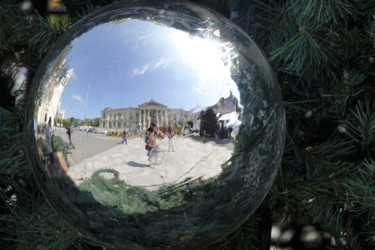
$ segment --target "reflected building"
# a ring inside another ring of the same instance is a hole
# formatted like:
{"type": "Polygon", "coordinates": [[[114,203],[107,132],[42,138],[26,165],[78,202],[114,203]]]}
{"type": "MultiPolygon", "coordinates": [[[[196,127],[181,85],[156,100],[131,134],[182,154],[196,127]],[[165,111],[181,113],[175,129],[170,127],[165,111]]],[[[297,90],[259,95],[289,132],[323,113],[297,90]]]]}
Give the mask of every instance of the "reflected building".
{"type": "Polygon", "coordinates": [[[36,109],[37,115],[37,124],[43,124],[48,122],[50,117],[53,123],[55,118],[64,118],[65,111],[60,109],[61,101],[61,97],[64,90],[68,81],[71,77],[73,73],[73,69],[64,68],[65,59],[60,61],[62,62],[45,78],[46,83],[44,85],[42,94],[40,98],[38,98],[37,103],[36,109]]]}
{"type": "Polygon", "coordinates": [[[184,125],[188,121],[192,121],[197,120],[198,114],[191,111],[187,111],[182,109],[174,109],[155,101],[152,99],[149,101],[138,105],[138,107],[119,108],[115,109],[108,107],[101,111],[101,117],[100,128],[106,129],[110,131],[115,131],[119,129],[126,129],[129,131],[145,131],[150,125],[152,121],[157,122],[158,126],[166,126],[174,124],[184,125]]]}
{"type": "Polygon", "coordinates": [[[65,110],[59,109],[57,111],[56,117],[62,119],[66,118],[65,117],[65,110]]]}

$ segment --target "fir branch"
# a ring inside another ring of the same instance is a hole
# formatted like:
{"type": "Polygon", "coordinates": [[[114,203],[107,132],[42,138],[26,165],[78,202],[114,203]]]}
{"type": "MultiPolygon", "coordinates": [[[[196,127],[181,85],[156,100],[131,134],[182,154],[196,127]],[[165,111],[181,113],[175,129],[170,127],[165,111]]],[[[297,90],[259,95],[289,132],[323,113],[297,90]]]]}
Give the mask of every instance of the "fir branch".
{"type": "Polygon", "coordinates": [[[214,4],[218,6],[225,6],[225,5],[229,7],[229,9],[233,10],[236,9],[247,8],[252,4],[250,0],[245,0],[247,1],[241,0],[214,0],[214,4]]]}
{"type": "Polygon", "coordinates": [[[0,175],[4,176],[21,177],[26,179],[31,178],[32,173],[26,157],[23,152],[23,148],[22,119],[22,110],[16,109],[12,111],[0,108],[0,141],[2,142],[0,145],[0,175]]]}
{"type": "Polygon", "coordinates": [[[54,209],[52,209],[41,194],[39,189],[32,175],[31,167],[23,151],[25,144],[22,133],[23,125],[23,109],[6,110],[0,107],[0,139],[1,143],[0,148],[0,235],[1,240],[0,244],[0,248],[5,249],[13,248],[18,249],[24,248],[29,249],[43,248],[52,249],[62,249],[67,248],[72,245],[85,249],[92,249],[95,244],[85,239],[61,218],[54,209]]]}
{"type": "MultiPolygon", "coordinates": [[[[341,0],[339,10],[333,8],[334,1],[250,1],[227,0],[228,5],[235,8],[254,6],[251,10],[256,20],[254,38],[267,55],[271,55],[277,73],[286,72],[286,81],[300,77],[305,78],[293,86],[289,83],[283,86],[283,92],[288,99],[287,105],[288,131],[282,166],[274,185],[267,196],[267,202],[275,216],[287,220],[301,216],[309,222],[316,222],[335,239],[337,248],[351,247],[355,249],[366,249],[374,244],[374,187],[375,165],[374,160],[366,160],[374,157],[374,105],[370,103],[374,95],[374,73],[370,58],[374,56],[375,23],[372,15],[375,7],[374,1],[355,0],[350,2],[341,0]],[[330,125],[328,129],[316,119],[305,119],[304,114],[323,94],[308,85],[318,78],[328,88],[323,93],[334,97],[334,103],[329,109],[330,125]],[[352,138],[341,139],[330,136],[340,117],[349,132],[359,139],[360,144],[352,138]],[[365,154],[358,154],[354,149],[364,149],[365,154]],[[331,27],[329,22],[340,24],[331,27]]],[[[37,247],[61,249],[65,247],[88,248],[93,247],[63,221],[45,201],[31,175],[31,169],[22,151],[24,144],[22,140],[22,110],[0,110],[0,177],[1,210],[0,219],[0,248],[31,247],[27,243],[37,241],[37,247]]],[[[0,2],[1,21],[0,40],[0,54],[3,66],[5,61],[14,61],[36,68],[40,60],[62,31],[50,27],[48,22],[20,11],[12,0],[0,2]]],[[[227,249],[234,248],[251,248],[257,237],[257,226],[262,217],[257,215],[251,217],[245,225],[213,247],[227,249]]],[[[110,1],[87,1],[67,0],[63,3],[73,3],[67,9],[74,21],[110,1]]]]}
{"type": "Polygon", "coordinates": [[[308,160],[319,161],[324,161],[328,160],[333,162],[338,161],[341,159],[345,159],[345,157],[350,155],[356,152],[356,148],[351,141],[344,139],[338,138],[337,136],[333,136],[333,137],[329,139],[318,145],[310,146],[306,148],[300,153],[301,157],[308,160]]]}
{"type": "Polygon", "coordinates": [[[328,0],[308,0],[310,1],[302,0],[294,0],[290,2],[290,6],[288,9],[293,16],[300,16],[308,19],[312,22],[318,22],[339,24],[341,22],[347,22],[353,20],[355,21],[358,20],[358,11],[354,7],[350,1],[346,0],[338,0],[334,1],[328,0]]]}
{"type": "Polygon", "coordinates": [[[332,241],[334,242],[333,247],[327,249],[366,249],[365,243],[360,241],[355,233],[353,233],[353,225],[355,222],[352,217],[348,216],[348,214],[343,212],[343,207],[342,203],[338,204],[334,204],[331,206],[332,208],[331,216],[327,216],[320,224],[321,228],[332,236],[332,241]]]}
{"type": "Polygon", "coordinates": [[[356,100],[358,100],[365,90],[364,86],[365,84],[366,75],[360,73],[352,69],[346,70],[344,68],[342,79],[339,84],[334,84],[332,93],[334,93],[333,103],[331,107],[330,106],[330,111],[335,114],[339,117],[343,117],[348,110],[348,106],[352,106],[356,100]]]}
{"type": "Polygon", "coordinates": [[[115,0],[83,0],[85,1],[79,0],[60,0],[59,3],[63,5],[65,8],[66,12],[70,17],[72,21],[72,23],[74,23],[93,11],[98,9],[103,6],[107,5],[113,2],[115,2],[115,0]]]}
{"type": "Polygon", "coordinates": [[[370,151],[370,147],[374,147],[375,143],[375,105],[370,96],[366,95],[363,102],[360,99],[354,107],[355,108],[350,108],[350,113],[343,122],[346,126],[349,131],[356,137],[360,139],[362,148],[364,150],[367,152],[367,156],[370,157],[371,155],[370,151]]]}
{"type": "Polygon", "coordinates": [[[349,216],[352,221],[353,229],[353,233],[357,235],[358,239],[362,245],[375,246],[373,238],[375,234],[374,228],[375,224],[373,219],[375,216],[374,205],[375,207],[375,200],[373,194],[375,191],[375,162],[373,159],[369,160],[365,159],[362,164],[357,167],[357,174],[350,177],[345,185],[346,197],[349,205],[345,209],[346,216],[349,216]]]}
{"type": "Polygon", "coordinates": [[[207,250],[222,250],[239,249],[237,250],[244,249],[260,249],[261,242],[257,236],[258,231],[261,224],[261,218],[259,212],[254,214],[243,224],[240,227],[220,241],[204,249],[207,250]]]}
{"type": "Polygon", "coordinates": [[[332,33],[331,39],[333,43],[332,43],[330,48],[333,52],[340,60],[346,69],[352,68],[361,73],[374,76],[375,68],[375,64],[371,62],[370,56],[372,58],[375,54],[374,40],[368,35],[371,29],[369,28],[370,24],[368,22],[364,22],[363,25],[353,25],[349,27],[344,27],[339,30],[339,32],[332,33]]]}
{"type": "Polygon", "coordinates": [[[354,0],[356,1],[352,1],[356,8],[356,9],[360,10],[362,16],[371,16],[374,14],[375,10],[375,3],[374,1],[362,0],[354,0]]]}
{"type": "Polygon", "coordinates": [[[66,249],[71,245],[79,243],[79,245],[84,246],[90,242],[82,239],[82,236],[78,233],[59,216],[54,209],[53,210],[40,194],[38,197],[29,193],[27,198],[26,196],[18,192],[13,205],[7,205],[6,207],[9,212],[0,214],[0,223],[8,225],[0,230],[0,234],[4,242],[4,247],[10,244],[14,245],[18,249],[26,248],[27,249],[37,249],[41,248],[52,249],[66,249]],[[31,211],[28,205],[21,206],[16,204],[24,199],[29,200],[31,195],[33,198],[33,202],[37,203],[31,211]]]}
{"type": "Polygon", "coordinates": [[[372,18],[374,19],[370,22],[369,23],[369,33],[373,39],[372,39],[374,47],[375,45],[375,39],[374,41],[375,35],[375,18],[372,18]]]}
{"type": "Polygon", "coordinates": [[[2,87],[2,91],[0,93],[0,107],[9,108],[9,107],[13,107],[16,103],[16,98],[17,96],[15,91],[13,90],[16,83],[16,78],[19,71],[18,70],[15,66],[4,65],[4,67],[0,72],[0,86],[2,87]]]}
{"type": "Polygon", "coordinates": [[[325,41],[323,37],[322,39],[319,34],[328,34],[332,32],[320,24],[313,24],[311,25],[301,25],[298,32],[289,38],[288,42],[278,48],[272,52],[270,60],[275,62],[279,71],[287,72],[286,73],[303,77],[307,79],[320,79],[322,75],[328,75],[335,79],[336,79],[335,72],[332,72],[332,67],[337,63],[332,54],[330,55],[325,47],[321,45],[321,41],[325,41]]]}
{"type": "Polygon", "coordinates": [[[254,0],[248,8],[250,10],[249,14],[252,20],[257,20],[251,23],[253,34],[250,34],[256,42],[259,47],[269,56],[271,52],[280,46],[280,42],[284,42],[294,35],[296,30],[298,29],[298,25],[294,21],[291,16],[286,10],[286,6],[284,1],[270,1],[266,2],[261,0],[254,0]]]}
{"type": "Polygon", "coordinates": [[[0,32],[0,57],[2,57],[3,61],[16,61],[18,65],[23,65],[28,68],[35,70],[41,60],[48,51],[52,45],[64,30],[60,30],[46,19],[37,13],[27,13],[21,10],[15,2],[15,1],[8,0],[0,3],[0,12],[7,13],[6,15],[0,15],[0,21],[2,24],[2,32],[0,32]]]}

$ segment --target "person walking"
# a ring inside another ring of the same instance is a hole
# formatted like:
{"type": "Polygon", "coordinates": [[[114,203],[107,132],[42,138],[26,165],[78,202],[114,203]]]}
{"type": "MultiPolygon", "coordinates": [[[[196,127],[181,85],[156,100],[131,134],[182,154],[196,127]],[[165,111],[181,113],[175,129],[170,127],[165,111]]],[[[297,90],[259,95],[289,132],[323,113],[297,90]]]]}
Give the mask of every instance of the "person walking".
{"type": "Polygon", "coordinates": [[[71,140],[71,136],[72,130],[67,124],[66,129],[66,133],[68,136],[70,144],[72,144],[71,140]]]}
{"type": "Polygon", "coordinates": [[[169,126],[167,131],[167,135],[169,144],[168,150],[169,152],[172,148],[172,152],[175,152],[174,148],[174,144],[173,135],[174,132],[171,126],[169,126]]]}
{"type": "Polygon", "coordinates": [[[125,129],[124,129],[122,133],[122,137],[123,141],[121,142],[123,145],[124,141],[127,146],[127,136],[126,138],[127,134],[127,133],[125,129]]]}

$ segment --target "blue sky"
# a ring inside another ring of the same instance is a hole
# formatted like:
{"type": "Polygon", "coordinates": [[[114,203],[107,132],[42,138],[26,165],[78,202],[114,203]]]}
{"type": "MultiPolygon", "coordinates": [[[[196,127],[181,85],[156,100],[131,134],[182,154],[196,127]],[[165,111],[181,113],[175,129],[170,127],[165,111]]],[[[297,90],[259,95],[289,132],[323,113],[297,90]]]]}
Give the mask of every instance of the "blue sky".
{"type": "Polygon", "coordinates": [[[100,117],[100,111],[107,107],[115,108],[134,107],[151,99],[173,108],[181,108],[189,110],[197,106],[201,108],[215,104],[220,98],[229,96],[230,89],[239,100],[237,87],[230,77],[229,65],[225,66],[221,59],[228,55],[219,51],[223,44],[217,39],[210,40],[192,36],[185,32],[172,28],[145,21],[130,19],[120,23],[107,23],[99,25],[73,40],[71,49],[66,56],[66,65],[74,71],[66,86],[61,98],[61,109],[65,110],[65,117],[88,118],[100,117]]]}

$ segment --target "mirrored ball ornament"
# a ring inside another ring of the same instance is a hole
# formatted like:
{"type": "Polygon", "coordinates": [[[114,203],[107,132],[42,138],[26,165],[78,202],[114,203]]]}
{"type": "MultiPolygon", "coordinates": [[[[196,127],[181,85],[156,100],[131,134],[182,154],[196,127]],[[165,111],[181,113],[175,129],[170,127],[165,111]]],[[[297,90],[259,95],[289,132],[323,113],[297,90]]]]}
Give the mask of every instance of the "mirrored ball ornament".
{"type": "Polygon", "coordinates": [[[26,117],[28,154],[38,184],[48,200],[64,219],[76,228],[83,236],[110,248],[133,249],[188,249],[208,246],[233,231],[251,215],[264,198],[273,182],[281,160],[285,134],[285,117],[280,89],[266,60],[252,40],[238,27],[215,12],[191,3],[180,1],[130,1],[111,4],[83,18],[64,34],[45,58],[37,72],[29,98],[26,117]]]}

